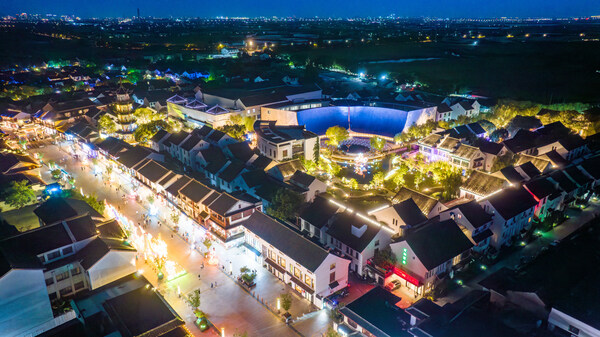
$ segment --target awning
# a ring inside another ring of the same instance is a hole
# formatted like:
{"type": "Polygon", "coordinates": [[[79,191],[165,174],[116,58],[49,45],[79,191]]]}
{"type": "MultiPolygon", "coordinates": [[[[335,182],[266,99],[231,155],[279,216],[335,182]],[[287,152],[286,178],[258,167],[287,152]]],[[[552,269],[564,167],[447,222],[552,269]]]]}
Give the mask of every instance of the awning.
{"type": "Polygon", "coordinates": [[[258,257],[260,257],[262,253],[255,248],[249,244],[245,242],[244,241],[243,246],[253,253],[258,257]]]}
{"type": "Polygon", "coordinates": [[[330,282],[329,287],[330,289],[334,289],[339,286],[339,282],[337,281],[335,281],[331,283],[330,282]]]}
{"type": "Polygon", "coordinates": [[[284,268],[278,265],[278,264],[271,260],[267,258],[264,258],[265,262],[275,269],[282,273],[284,273],[286,272],[284,268]]]}
{"type": "Polygon", "coordinates": [[[305,291],[311,294],[314,294],[314,290],[309,286],[297,278],[293,275],[288,273],[291,277],[291,279],[294,283],[305,291]]]}

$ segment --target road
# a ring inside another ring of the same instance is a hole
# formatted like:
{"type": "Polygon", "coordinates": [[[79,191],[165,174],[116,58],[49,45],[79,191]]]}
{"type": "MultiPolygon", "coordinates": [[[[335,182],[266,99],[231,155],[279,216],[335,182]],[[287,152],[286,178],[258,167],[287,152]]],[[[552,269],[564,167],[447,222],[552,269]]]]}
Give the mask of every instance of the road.
{"type": "MultiPolygon", "coordinates": [[[[171,281],[159,281],[151,269],[138,258],[138,269],[144,271],[144,275],[163,295],[168,302],[185,321],[188,329],[196,335],[200,335],[200,331],[193,323],[195,319],[189,306],[178,296],[178,288],[184,295],[196,289],[201,289],[201,304],[200,309],[207,313],[209,319],[216,327],[225,329],[225,336],[231,336],[235,333],[247,332],[249,336],[299,336],[275,315],[247,293],[216,266],[209,266],[202,254],[192,249],[185,240],[165,225],[159,226],[155,216],[146,230],[155,237],[159,235],[167,243],[169,258],[183,267],[188,273],[171,281]]],[[[140,215],[148,213],[147,209],[134,201],[124,204],[122,197],[124,191],[115,189],[116,183],[105,181],[102,174],[95,175],[90,167],[91,163],[84,164],[65,152],[70,148],[47,145],[32,150],[42,154],[44,162],[53,161],[59,164],[76,179],[76,187],[81,188],[85,194],[94,193],[100,201],[106,199],[109,204],[121,206],[121,213],[132,220],[139,219],[140,215]],[[67,160],[61,162],[62,157],[67,160]]],[[[42,171],[42,178],[47,181],[51,181],[49,170],[45,167],[42,171]]],[[[316,335],[309,330],[315,328],[322,330],[320,326],[315,327],[309,324],[306,336],[316,335]]],[[[171,213],[165,207],[165,214],[171,213]]]]}

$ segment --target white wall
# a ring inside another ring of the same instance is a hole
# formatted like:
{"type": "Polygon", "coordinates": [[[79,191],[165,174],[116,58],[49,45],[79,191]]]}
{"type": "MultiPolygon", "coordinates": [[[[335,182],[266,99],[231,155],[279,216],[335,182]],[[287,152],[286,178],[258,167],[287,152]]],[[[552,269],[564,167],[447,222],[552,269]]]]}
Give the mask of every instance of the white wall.
{"type": "Polygon", "coordinates": [[[107,254],[94,265],[88,269],[90,289],[93,290],[130,274],[136,272],[135,259],[136,251],[130,251],[110,250],[107,254]]]}
{"type": "Polygon", "coordinates": [[[53,320],[53,315],[48,295],[42,270],[17,270],[13,269],[0,278],[0,336],[13,336],[39,325],[47,321],[53,320]]]}

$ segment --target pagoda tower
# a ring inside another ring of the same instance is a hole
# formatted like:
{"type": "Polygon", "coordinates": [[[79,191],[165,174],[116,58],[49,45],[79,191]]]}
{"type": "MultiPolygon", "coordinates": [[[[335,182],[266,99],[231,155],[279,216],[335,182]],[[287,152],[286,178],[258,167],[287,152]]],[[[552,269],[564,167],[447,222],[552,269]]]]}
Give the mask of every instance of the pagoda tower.
{"type": "Polygon", "coordinates": [[[133,101],[130,96],[130,91],[129,91],[121,85],[115,93],[116,95],[116,100],[113,104],[113,110],[117,120],[116,121],[119,126],[118,133],[122,134],[126,138],[131,137],[136,127],[136,119],[134,115],[133,108],[133,101]]]}

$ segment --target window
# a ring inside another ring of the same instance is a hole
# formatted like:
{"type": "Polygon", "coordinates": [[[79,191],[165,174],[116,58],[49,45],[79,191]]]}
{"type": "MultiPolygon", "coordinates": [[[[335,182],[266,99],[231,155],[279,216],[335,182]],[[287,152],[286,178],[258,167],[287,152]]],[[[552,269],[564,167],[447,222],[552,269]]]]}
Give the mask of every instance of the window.
{"type": "Polygon", "coordinates": [[[76,267],[76,268],[71,269],[71,275],[73,276],[81,274],[81,269],[80,267],[76,267]]]}
{"type": "Polygon", "coordinates": [[[65,255],[69,254],[73,252],[73,248],[70,246],[68,247],[67,247],[62,250],[62,254],[65,255]]]}
{"type": "Polygon", "coordinates": [[[333,283],[336,279],[335,275],[335,271],[331,273],[330,274],[330,283],[333,283]]]}
{"type": "Polygon", "coordinates": [[[84,287],[84,283],[85,282],[81,281],[74,284],[74,290],[78,290],[83,288],[84,287]]]}
{"type": "Polygon", "coordinates": [[[69,278],[69,273],[70,272],[66,271],[65,272],[55,275],[56,281],[59,282],[65,279],[69,278]]]}
{"type": "Polygon", "coordinates": [[[307,274],[305,276],[305,283],[312,288],[313,284],[313,281],[311,277],[307,274]]]}
{"type": "Polygon", "coordinates": [[[60,290],[60,295],[63,296],[70,294],[72,292],[72,288],[73,287],[69,286],[67,287],[66,287],[60,290]]]}
{"type": "Polygon", "coordinates": [[[331,270],[335,269],[336,265],[337,264],[333,263],[330,265],[330,270],[331,270]]]}
{"type": "Polygon", "coordinates": [[[54,251],[54,252],[47,254],[47,259],[48,261],[51,260],[55,259],[61,256],[60,251],[54,251]]]}
{"type": "Polygon", "coordinates": [[[46,285],[48,286],[53,284],[54,282],[54,280],[51,276],[50,278],[46,278],[45,281],[46,285]]]}

